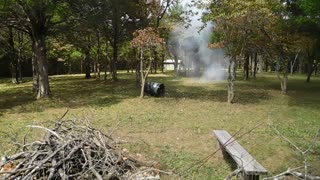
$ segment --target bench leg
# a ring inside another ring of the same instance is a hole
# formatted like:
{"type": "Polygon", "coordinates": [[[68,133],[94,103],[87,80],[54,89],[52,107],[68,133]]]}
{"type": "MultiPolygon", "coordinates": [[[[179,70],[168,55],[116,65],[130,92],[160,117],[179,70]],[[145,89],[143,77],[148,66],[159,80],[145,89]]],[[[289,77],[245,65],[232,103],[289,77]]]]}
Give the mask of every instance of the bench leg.
{"type": "Polygon", "coordinates": [[[259,180],[259,175],[246,175],[245,173],[244,178],[244,180],[259,180]]]}

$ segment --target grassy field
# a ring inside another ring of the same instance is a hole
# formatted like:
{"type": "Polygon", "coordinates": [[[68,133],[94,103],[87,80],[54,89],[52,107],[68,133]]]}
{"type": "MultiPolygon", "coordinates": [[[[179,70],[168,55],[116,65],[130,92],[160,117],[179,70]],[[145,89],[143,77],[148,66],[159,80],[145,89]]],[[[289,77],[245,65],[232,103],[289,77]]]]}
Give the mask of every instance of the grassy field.
{"type": "MultiPolygon", "coordinates": [[[[9,141],[14,140],[22,141],[22,136],[31,131],[25,127],[30,124],[42,124],[57,119],[69,108],[69,112],[65,119],[88,117],[94,126],[106,132],[114,131],[113,136],[125,141],[121,146],[128,149],[132,152],[143,154],[146,158],[160,162],[162,169],[182,173],[194,164],[210,155],[217,147],[216,141],[210,132],[215,129],[224,129],[233,134],[242,128],[241,132],[248,132],[259,123],[259,126],[251,132],[238,140],[272,175],[285,171],[289,167],[303,166],[303,159],[300,153],[293,147],[276,134],[271,125],[302,149],[307,149],[309,145],[313,143],[315,134],[320,127],[320,77],[313,77],[311,83],[305,83],[305,76],[296,75],[289,77],[289,92],[281,95],[279,82],[274,74],[259,74],[257,80],[244,81],[240,80],[236,82],[236,104],[226,104],[226,82],[213,82],[201,83],[195,78],[177,78],[166,74],[150,75],[149,80],[165,83],[166,89],[166,97],[160,98],[146,97],[142,100],[138,98],[139,90],[135,85],[134,74],[123,74],[119,75],[120,82],[115,82],[91,79],[83,79],[84,75],[56,76],[50,77],[51,87],[53,94],[52,98],[35,101],[35,96],[31,91],[31,81],[18,85],[12,85],[8,79],[0,79],[0,154],[10,154],[15,150],[9,141]]],[[[232,162],[227,163],[220,153],[217,153],[206,163],[200,168],[193,168],[192,171],[188,171],[183,179],[222,179],[231,172],[232,162]]],[[[311,166],[308,171],[315,175],[320,175],[320,136],[307,157],[311,166]]]]}

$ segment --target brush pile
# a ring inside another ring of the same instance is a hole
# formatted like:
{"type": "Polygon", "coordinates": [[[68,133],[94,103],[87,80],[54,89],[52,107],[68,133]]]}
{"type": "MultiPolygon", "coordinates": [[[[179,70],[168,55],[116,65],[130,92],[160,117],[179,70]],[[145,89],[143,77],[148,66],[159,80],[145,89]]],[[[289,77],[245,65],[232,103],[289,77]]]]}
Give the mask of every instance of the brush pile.
{"type": "Polygon", "coordinates": [[[158,172],[160,171],[152,167],[152,163],[138,161],[117,148],[117,145],[111,137],[98,130],[86,125],[80,125],[74,121],[60,121],[51,129],[40,126],[28,126],[31,128],[39,128],[49,133],[42,140],[29,143],[24,143],[21,147],[18,153],[6,158],[3,162],[0,162],[0,169],[6,165],[13,164],[12,169],[6,172],[0,172],[4,179],[16,179],[20,180],[39,179],[99,179],[97,180],[108,179],[118,180],[125,179],[160,179],[158,172]]]}

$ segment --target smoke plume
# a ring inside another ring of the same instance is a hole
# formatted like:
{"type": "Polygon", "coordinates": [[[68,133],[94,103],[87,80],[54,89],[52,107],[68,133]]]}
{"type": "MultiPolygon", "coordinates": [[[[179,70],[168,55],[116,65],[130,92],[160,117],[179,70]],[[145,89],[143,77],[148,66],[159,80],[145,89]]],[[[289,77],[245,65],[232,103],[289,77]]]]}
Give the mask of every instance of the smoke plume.
{"type": "Polygon", "coordinates": [[[189,6],[190,0],[182,0],[181,4],[185,11],[190,11],[194,12],[194,15],[189,17],[190,21],[190,26],[186,27],[182,24],[177,24],[175,28],[171,34],[171,40],[174,45],[174,52],[181,62],[179,66],[179,73],[184,74],[189,77],[200,77],[200,81],[225,80],[227,76],[228,59],[225,55],[223,49],[209,49],[208,44],[210,41],[210,36],[212,31],[213,25],[209,24],[201,30],[203,24],[200,19],[204,11],[195,7],[189,6]]]}

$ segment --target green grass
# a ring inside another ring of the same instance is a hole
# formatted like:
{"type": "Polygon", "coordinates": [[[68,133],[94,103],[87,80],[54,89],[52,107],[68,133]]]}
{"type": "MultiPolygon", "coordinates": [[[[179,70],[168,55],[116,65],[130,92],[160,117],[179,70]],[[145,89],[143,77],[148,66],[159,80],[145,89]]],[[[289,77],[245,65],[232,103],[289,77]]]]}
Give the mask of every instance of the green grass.
{"type": "MultiPolygon", "coordinates": [[[[53,95],[50,99],[35,100],[35,94],[31,92],[31,81],[18,85],[12,85],[8,79],[0,79],[0,154],[9,154],[15,150],[14,146],[9,144],[11,139],[21,141],[26,132],[31,132],[25,126],[29,124],[42,124],[57,119],[68,109],[70,110],[65,119],[88,117],[93,125],[106,132],[115,130],[113,136],[128,142],[121,145],[132,152],[144,154],[148,159],[159,161],[163,169],[181,173],[198,161],[205,158],[217,148],[216,142],[210,132],[215,129],[224,129],[233,134],[242,128],[242,132],[248,131],[258,124],[262,123],[258,128],[238,140],[257,160],[273,174],[279,173],[289,168],[303,165],[303,159],[297,151],[274,132],[267,124],[271,124],[294,143],[304,150],[309,146],[316,132],[320,127],[320,77],[313,77],[311,83],[305,83],[305,77],[301,75],[289,76],[289,92],[283,95],[280,91],[280,84],[274,74],[259,74],[257,79],[251,79],[247,81],[238,80],[235,87],[236,93],[235,104],[226,104],[226,82],[219,82],[199,83],[198,78],[176,78],[166,74],[151,75],[148,80],[162,82],[166,85],[166,96],[162,98],[145,97],[142,101],[138,98],[140,89],[135,86],[134,74],[123,73],[119,75],[120,82],[115,82],[91,79],[83,79],[84,75],[62,76],[52,76],[50,79],[53,95]]],[[[222,179],[231,172],[231,164],[222,157],[221,153],[218,153],[199,169],[195,168],[190,171],[185,179],[222,179]]],[[[312,166],[309,171],[315,175],[320,175],[320,144],[318,139],[309,156],[309,161],[312,166]]],[[[30,139],[42,137],[29,135],[30,139]]],[[[40,134],[34,130],[33,134],[40,134]]]]}

